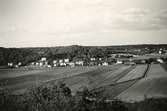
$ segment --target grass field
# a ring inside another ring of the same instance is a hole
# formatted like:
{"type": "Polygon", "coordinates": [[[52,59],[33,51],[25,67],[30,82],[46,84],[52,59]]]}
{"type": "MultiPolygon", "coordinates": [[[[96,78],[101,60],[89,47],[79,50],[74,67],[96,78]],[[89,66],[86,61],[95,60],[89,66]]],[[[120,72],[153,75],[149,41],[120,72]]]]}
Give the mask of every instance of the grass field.
{"type": "Polygon", "coordinates": [[[129,88],[123,92],[118,96],[116,97],[125,101],[139,101],[145,99],[145,97],[149,98],[156,97],[167,97],[167,87],[166,89],[167,81],[167,72],[162,68],[160,64],[152,64],[148,73],[147,72],[147,76],[144,78],[143,78],[137,82],[129,88]]]}
{"type": "Polygon", "coordinates": [[[119,79],[129,72],[125,70],[132,70],[131,66],[117,65],[118,66],[106,67],[101,67],[96,70],[85,73],[83,73],[79,75],[73,76],[64,80],[65,83],[71,88],[73,92],[75,92],[79,90],[81,90],[86,87],[90,90],[93,89],[105,86],[112,84],[113,84],[119,79]]]}
{"type": "MultiPolygon", "coordinates": [[[[98,84],[106,79],[110,78],[112,72],[120,70],[120,72],[125,70],[126,69],[127,69],[131,66],[117,65],[114,65],[110,66],[106,66],[82,67],[73,67],[75,68],[68,67],[51,69],[43,70],[26,70],[20,69],[15,70],[11,69],[7,70],[6,69],[2,70],[0,70],[0,82],[3,88],[8,88],[12,90],[14,92],[18,92],[23,91],[32,86],[41,82],[43,83],[45,82],[59,80],[65,80],[65,84],[66,83],[73,89],[79,90],[81,87],[88,86],[90,87],[95,86],[98,84]]],[[[120,73],[116,74],[119,75],[119,74],[120,73]]]]}
{"type": "Polygon", "coordinates": [[[140,78],[138,77],[142,77],[145,72],[147,68],[147,65],[138,65],[136,68],[131,71],[125,76],[117,81],[117,83],[118,83],[130,80],[140,78]]]}
{"type": "Polygon", "coordinates": [[[167,63],[164,63],[162,64],[161,65],[167,73],[167,63]]]}
{"type": "Polygon", "coordinates": [[[9,88],[10,89],[14,91],[21,90],[25,89],[41,82],[45,82],[47,81],[60,79],[66,77],[68,77],[82,73],[84,73],[95,70],[99,67],[75,67],[73,68],[67,67],[65,68],[57,68],[50,70],[11,70],[13,69],[5,70],[0,70],[0,82],[2,86],[1,87],[9,88]]]}
{"type": "Polygon", "coordinates": [[[55,83],[59,81],[62,81],[67,84],[67,86],[71,89],[73,94],[74,94],[78,91],[82,91],[86,86],[91,92],[93,92],[97,93],[97,96],[112,99],[118,98],[124,101],[138,101],[142,100],[146,97],[150,98],[151,97],[167,97],[167,88],[165,87],[167,83],[167,79],[166,64],[152,64],[149,68],[145,65],[117,65],[103,66],[81,67],[65,67],[49,69],[38,69],[33,70],[15,69],[1,69],[0,72],[0,80],[1,88],[8,88],[12,91],[17,94],[19,94],[26,91],[26,89],[38,84],[42,83],[46,84],[47,83],[55,83]],[[146,71],[148,68],[148,73],[146,71]],[[146,76],[142,76],[145,75],[146,73],[146,76]]]}

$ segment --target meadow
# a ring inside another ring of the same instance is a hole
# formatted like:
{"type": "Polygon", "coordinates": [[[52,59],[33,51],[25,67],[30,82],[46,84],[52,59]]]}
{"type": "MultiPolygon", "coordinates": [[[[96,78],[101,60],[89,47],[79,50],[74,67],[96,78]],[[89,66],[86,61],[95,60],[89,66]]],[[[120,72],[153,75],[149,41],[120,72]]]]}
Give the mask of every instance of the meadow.
{"type": "Polygon", "coordinates": [[[62,82],[66,84],[70,89],[73,95],[84,90],[86,88],[91,92],[96,93],[96,96],[106,98],[110,100],[115,99],[119,99],[123,101],[140,101],[147,97],[149,98],[156,97],[167,97],[167,91],[166,89],[167,79],[166,64],[136,65],[132,65],[114,64],[116,65],[102,66],[96,66],[72,67],[62,67],[46,69],[33,69],[29,70],[25,69],[0,69],[0,80],[1,88],[6,88],[10,90],[14,94],[21,94],[25,92],[29,89],[40,84],[46,84],[62,82]]]}

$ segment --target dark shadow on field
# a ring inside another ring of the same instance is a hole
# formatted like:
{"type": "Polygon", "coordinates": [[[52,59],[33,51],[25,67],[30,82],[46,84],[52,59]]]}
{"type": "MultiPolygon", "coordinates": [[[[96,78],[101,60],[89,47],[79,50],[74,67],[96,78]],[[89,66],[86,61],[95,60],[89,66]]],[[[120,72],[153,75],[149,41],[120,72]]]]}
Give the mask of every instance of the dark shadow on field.
{"type": "Polygon", "coordinates": [[[163,63],[162,65],[161,63],[161,67],[167,72],[167,63],[163,63]]]}

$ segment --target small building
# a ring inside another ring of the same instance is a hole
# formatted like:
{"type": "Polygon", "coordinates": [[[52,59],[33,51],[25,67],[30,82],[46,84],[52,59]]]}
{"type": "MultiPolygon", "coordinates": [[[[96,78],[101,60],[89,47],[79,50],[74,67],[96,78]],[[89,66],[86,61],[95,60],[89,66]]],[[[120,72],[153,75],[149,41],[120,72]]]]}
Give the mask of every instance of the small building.
{"type": "Polygon", "coordinates": [[[99,61],[103,60],[101,59],[103,58],[99,58],[99,61]]]}
{"type": "Polygon", "coordinates": [[[61,59],[60,58],[59,63],[63,63],[63,59],[61,59]]]}
{"type": "Polygon", "coordinates": [[[39,66],[43,66],[43,63],[41,62],[39,62],[39,66]]]}
{"type": "Polygon", "coordinates": [[[117,60],[116,64],[123,64],[123,61],[119,60],[117,60]]]}
{"type": "Polygon", "coordinates": [[[103,62],[102,64],[103,66],[107,66],[110,65],[106,62],[103,62]]]}
{"type": "Polygon", "coordinates": [[[41,60],[42,61],[46,61],[48,59],[46,57],[42,57],[41,60]]]}
{"type": "Polygon", "coordinates": [[[51,64],[55,67],[58,66],[58,61],[57,60],[53,60],[53,64],[51,64]]]}
{"type": "Polygon", "coordinates": [[[54,68],[55,67],[59,66],[57,64],[53,64],[54,68]]]}
{"type": "Polygon", "coordinates": [[[63,62],[58,64],[62,67],[65,67],[67,64],[63,62]]]}
{"type": "Polygon", "coordinates": [[[158,57],[157,62],[162,63],[163,63],[165,62],[161,59],[159,58],[158,57]]]}
{"type": "Polygon", "coordinates": [[[91,61],[95,61],[97,59],[95,58],[90,58],[91,61]]]}
{"type": "Polygon", "coordinates": [[[9,64],[8,62],[8,67],[13,67],[13,63],[11,61],[9,64]]]}
{"type": "Polygon", "coordinates": [[[67,58],[68,59],[64,59],[64,61],[65,63],[69,63],[69,59],[67,58]]]}
{"type": "Polygon", "coordinates": [[[35,62],[35,65],[38,66],[39,64],[39,62],[35,62]]]}
{"type": "Polygon", "coordinates": [[[20,67],[18,65],[14,65],[15,69],[16,68],[20,67]]]}
{"type": "Polygon", "coordinates": [[[79,60],[81,61],[76,61],[75,64],[79,66],[83,66],[84,65],[84,61],[83,61],[79,60]]]}
{"type": "Polygon", "coordinates": [[[53,60],[53,64],[57,64],[58,61],[57,60],[53,60]]]}
{"type": "Polygon", "coordinates": [[[23,64],[20,62],[19,61],[18,66],[21,66],[23,64]]]}
{"type": "Polygon", "coordinates": [[[47,65],[48,69],[49,68],[53,67],[51,65],[47,65]]]}
{"type": "Polygon", "coordinates": [[[31,62],[30,65],[35,65],[35,63],[33,62],[31,62]]]}

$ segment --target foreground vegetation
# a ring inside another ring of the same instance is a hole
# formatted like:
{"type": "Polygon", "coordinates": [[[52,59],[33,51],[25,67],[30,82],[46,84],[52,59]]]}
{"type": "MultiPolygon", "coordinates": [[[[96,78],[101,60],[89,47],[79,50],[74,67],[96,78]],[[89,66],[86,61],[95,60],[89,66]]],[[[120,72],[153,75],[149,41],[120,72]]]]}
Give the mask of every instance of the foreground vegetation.
{"type": "Polygon", "coordinates": [[[0,92],[0,110],[3,111],[166,111],[167,109],[167,99],[147,99],[144,101],[136,103],[126,103],[119,101],[115,100],[111,102],[106,101],[106,98],[96,98],[96,94],[90,92],[86,87],[83,91],[79,92],[75,95],[71,95],[71,91],[65,84],[60,82],[56,84],[52,83],[53,84],[42,85],[36,86],[30,89],[25,93],[21,95],[12,95],[9,90],[5,89],[1,89],[0,92]],[[92,99],[95,98],[97,99],[92,99]]]}

